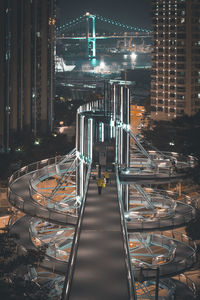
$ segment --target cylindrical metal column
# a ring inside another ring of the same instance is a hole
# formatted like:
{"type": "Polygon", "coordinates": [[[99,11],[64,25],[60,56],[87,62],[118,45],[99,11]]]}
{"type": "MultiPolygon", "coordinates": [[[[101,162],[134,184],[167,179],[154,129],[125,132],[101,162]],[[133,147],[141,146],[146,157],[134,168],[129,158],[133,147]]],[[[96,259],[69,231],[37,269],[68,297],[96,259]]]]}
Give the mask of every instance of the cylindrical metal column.
{"type": "MultiPolygon", "coordinates": [[[[77,112],[76,117],[76,150],[79,151],[80,140],[79,131],[80,133],[79,127],[80,129],[80,116],[77,112]]],[[[80,194],[80,184],[79,180],[80,176],[80,171],[79,166],[76,170],[76,195],[79,196],[80,194]]]]}
{"type": "MultiPolygon", "coordinates": [[[[124,97],[123,88],[121,85],[120,92],[120,121],[123,125],[124,117],[124,97]]],[[[123,164],[124,163],[123,158],[124,149],[123,140],[123,129],[124,128],[120,127],[120,164],[123,164]]]]}
{"type": "MultiPolygon", "coordinates": [[[[128,88],[124,87],[123,88],[124,102],[123,121],[124,125],[128,127],[130,126],[130,92],[128,88]]],[[[130,163],[130,136],[128,131],[125,132],[123,129],[124,148],[123,146],[123,162],[127,168],[129,167],[130,163]]],[[[124,197],[124,207],[125,211],[128,211],[129,209],[129,185],[127,185],[125,186],[124,197]]]]}
{"type": "Polygon", "coordinates": [[[84,124],[85,118],[84,116],[81,116],[80,119],[79,135],[80,139],[80,148],[79,153],[80,151],[81,160],[79,168],[79,176],[80,190],[80,194],[81,198],[83,197],[84,187],[84,163],[83,159],[84,153],[84,132],[85,128],[84,124]]]}
{"type": "MultiPolygon", "coordinates": [[[[130,128],[130,90],[126,88],[125,90],[126,94],[126,104],[125,108],[126,112],[126,118],[125,122],[130,128]]],[[[126,167],[129,167],[130,161],[130,135],[128,131],[126,134],[126,146],[125,159],[126,167]]]]}
{"type": "Polygon", "coordinates": [[[91,118],[89,119],[88,120],[88,156],[92,162],[93,156],[93,119],[91,118]]]}

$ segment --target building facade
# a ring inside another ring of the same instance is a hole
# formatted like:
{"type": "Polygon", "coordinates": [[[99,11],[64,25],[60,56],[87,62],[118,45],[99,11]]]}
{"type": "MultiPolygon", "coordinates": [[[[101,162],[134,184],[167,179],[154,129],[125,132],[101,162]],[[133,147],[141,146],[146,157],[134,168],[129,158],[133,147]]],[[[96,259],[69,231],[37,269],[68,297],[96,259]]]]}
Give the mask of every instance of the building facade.
{"type": "Polygon", "coordinates": [[[10,147],[11,142],[10,138],[13,132],[27,130],[37,135],[40,132],[51,131],[53,124],[53,108],[54,90],[53,86],[54,70],[54,38],[55,16],[55,0],[0,0],[0,65],[1,69],[0,84],[0,147],[1,151],[8,151],[10,147]]]}
{"type": "Polygon", "coordinates": [[[199,0],[153,0],[153,41],[151,91],[151,115],[152,119],[165,120],[170,120],[174,118],[179,117],[183,114],[192,115],[200,110],[200,4],[199,0]]]}

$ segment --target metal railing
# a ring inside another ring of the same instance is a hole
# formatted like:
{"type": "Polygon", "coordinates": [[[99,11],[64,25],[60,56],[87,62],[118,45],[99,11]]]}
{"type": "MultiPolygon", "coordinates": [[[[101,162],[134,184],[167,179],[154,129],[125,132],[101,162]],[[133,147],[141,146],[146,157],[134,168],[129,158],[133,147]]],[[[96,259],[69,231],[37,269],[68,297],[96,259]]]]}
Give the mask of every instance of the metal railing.
{"type": "Polygon", "coordinates": [[[69,299],[70,291],[71,286],[73,277],[76,260],[79,243],[80,234],[82,221],[83,220],[83,216],[85,205],[86,198],[88,189],[90,176],[91,172],[91,164],[92,166],[91,162],[88,166],[84,190],[84,193],[80,209],[80,211],[77,224],[76,227],[73,241],[70,255],[68,268],[67,271],[63,288],[62,295],[62,300],[66,300],[69,299]]]}
{"type": "MultiPolygon", "coordinates": [[[[130,205],[132,204],[134,207],[134,204],[146,206],[148,209],[148,215],[150,214],[154,214],[154,217],[167,218],[173,215],[174,215],[177,204],[175,200],[172,199],[174,198],[169,197],[169,195],[153,191],[145,191],[147,190],[141,188],[144,192],[152,206],[152,210],[149,210],[149,208],[148,203],[140,192],[136,192],[135,190],[131,190],[130,193],[130,205]]],[[[133,185],[133,189],[135,186],[137,185],[133,185]]]]}
{"type": "Polygon", "coordinates": [[[22,168],[17,171],[10,177],[8,187],[8,197],[9,201],[13,206],[26,213],[32,216],[36,216],[43,219],[49,220],[56,222],[60,224],[64,224],[68,223],[75,224],[78,218],[71,214],[63,212],[59,210],[55,210],[51,208],[45,207],[40,204],[36,201],[30,197],[30,201],[24,201],[23,197],[17,194],[17,193],[13,188],[13,183],[19,178],[23,176],[28,174],[32,174],[36,171],[41,169],[47,166],[54,165],[58,163],[66,157],[68,155],[63,156],[58,156],[40,161],[26,166],[22,168]]]}
{"type": "Polygon", "coordinates": [[[173,254],[168,262],[154,266],[150,266],[144,262],[141,262],[139,266],[135,265],[134,268],[134,272],[136,279],[140,281],[141,277],[144,279],[151,279],[156,277],[157,268],[159,268],[159,273],[160,277],[170,277],[176,275],[185,271],[192,267],[196,261],[196,243],[189,239],[186,235],[179,232],[174,232],[174,235],[170,237],[163,236],[161,231],[161,235],[153,234],[151,237],[153,243],[158,245],[162,247],[170,242],[171,246],[175,249],[179,249],[179,256],[174,249],[173,254]]]}
{"type": "Polygon", "coordinates": [[[185,274],[179,274],[177,277],[179,281],[184,283],[184,284],[188,286],[188,287],[192,292],[194,296],[194,297],[198,297],[198,288],[196,283],[190,278],[185,274]]]}
{"type": "Polygon", "coordinates": [[[185,225],[193,219],[195,218],[196,212],[195,208],[187,204],[180,202],[180,204],[183,206],[181,207],[185,206],[184,214],[182,214],[166,217],[163,218],[162,216],[156,215],[151,219],[149,218],[142,217],[142,214],[138,212],[131,213],[131,212],[126,214],[127,216],[127,225],[129,229],[131,228],[129,224],[130,223],[135,224],[137,229],[139,230],[139,228],[143,231],[147,230],[151,223],[151,229],[154,230],[161,228],[161,227],[172,228],[183,226],[185,225]]]}
{"type": "MultiPolygon", "coordinates": [[[[71,210],[69,206],[67,210],[68,211],[64,211],[65,207],[66,208],[62,203],[58,203],[54,202],[50,203],[50,197],[45,195],[37,190],[36,186],[38,182],[40,182],[46,178],[48,178],[54,175],[57,175],[57,166],[55,165],[51,165],[36,171],[31,178],[29,182],[30,182],[29,189],[33,200],[37,201],[33,198],[35,197],[39,199],[39,201],[43,202],[45,204],[42,206],[45,206],[55,210],[59,212],[59,211],[67,213],[72,215],[76,215],[78,214],[73,212],[73,207],[71,210]]],[[[75,204],[77,203],[76,199],[74,199],[74,206],[76,206],[76,209],[80,206],[75,204]]],[[[59,171],[62,173],[64,173],[66,169],[64,167],[59,171]]]]}
{"type": "Polygon", "coordinates": [[[130,296],[130,300],[132,300],[137,299],[136,294],[134,280],[134,275],[131,262],[130,253],[128,243],[128,234],[125,220],[124,213],[124,209],[122,200],[122,196],[120,188],[120,184],[118,170],[118,165],[116,165],[115,168],[117,183],[118,198],[119,202],[120,213],[121,225],[123,236],[123,243],[125,254],[125,260],[127,271],[127,276],[129,291],[130,296]]]}
{"type": "MultiPolygon", "coordinates": [[[[55,242],[53,243],[54,244],[45,242],[38,237],[38,233],[35,228],[35,222],[31,221],[30,223],[29,230],[29,234],[32,242],[35,247],[37,248],[44,245],[48,245],[47,249],[46,250],[46,255],[50,258],[52,258],[62,262],[67,262],[69,258],[70,253],[67,251],[63,251],[64,253],[64,257],[60,257],[59,248],[58,250],[55,246],[55,242]]],[[[63,241],[62,242],[66,241],[65,237],[63,237],[63,241]]]]}
{"type": "Polygon", "coordinates": [[[62,159],[63,159],[68,155],[63,155],[65,156],[58,156],[51,158],[46,159],[36,162],[33,163],[23,167],[13,173],[9,179],[9,183],[8,184],[10,188],[12,184],[16,179],[17,179],[29,173],[31,173],[44,167],[49,165],[56,164],[62,159]]]}

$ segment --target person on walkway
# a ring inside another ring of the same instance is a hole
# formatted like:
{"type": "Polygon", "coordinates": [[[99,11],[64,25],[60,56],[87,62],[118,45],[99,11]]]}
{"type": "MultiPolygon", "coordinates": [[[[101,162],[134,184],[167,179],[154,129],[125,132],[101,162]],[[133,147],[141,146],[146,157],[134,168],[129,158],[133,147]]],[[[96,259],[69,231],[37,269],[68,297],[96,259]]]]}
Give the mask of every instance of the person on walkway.
{"type": "Polygon", "coordinates": [[[169,167],[169,173],[170,177],[175,171],[176,173],[176,163],[174,159],[170,158],[169,167]]]}
{"type": "Polygon", "coordinates": [[[101,187],[105,188],[106,186],[106,182],[107,184],[106,179],[104,176],[103,181],[103,186],[101,187]]]}
{"type": "Polygon", "coordinates": [[[103,180],[100,176],[97,180],[98,194],[101,195],[103,184],[103,180]]]}
{"type": "Polygon", "coordinates": [[[108,171],[106,170],[104,175],[106,179],[106,183],[108,184],[110,180],[110,175],[108,171]]]}

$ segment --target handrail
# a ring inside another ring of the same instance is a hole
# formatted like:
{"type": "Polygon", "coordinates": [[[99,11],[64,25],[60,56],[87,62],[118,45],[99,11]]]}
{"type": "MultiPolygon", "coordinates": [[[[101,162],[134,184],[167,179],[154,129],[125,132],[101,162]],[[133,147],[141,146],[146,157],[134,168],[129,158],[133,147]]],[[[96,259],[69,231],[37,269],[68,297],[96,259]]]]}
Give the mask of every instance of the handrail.
{"type": "MultiPolygon", "coordinates": [[[[173,212],[175,211],[169,209],[165,211],[167,212],[160,212],[162,213],[157,212],[156,211],[153,219],[151,219],[147,218],[140,222],[142,223],[141,226],[146,222],[151,222],[155,224],[157,224],[157,222],[162,222],[162,220],[164,220],[168,219],[168,227],[172,226],[173,227],[175,226],[176,228],[176,224],[174,224],[174,220],[175,220],[173,217],[174,216],[173,212]]],[[[195,208],[190,205],[186,204],[182,202],[177,201],[176,203],[180,203],[183,206],[187,207],[187,212],[185,209],[184,214],[185,215],[179,215],[178,219],[177,217],[176,219],[178,222],[180,219],[181,223],[182,224],[186,224],[195,217],[196,213],[195,208]]],[[[127,222],[138,223],[138,219],[137,218],[144,215],[145,213],[134,211],[135,215],[136,213],[137,215],[135,222],[133,217],[131,217],[132,210],[128,210],[130,211],[130,220],[127,222]]],[[[158,225],[156,225],[155,228],[159,229],[158,225]]],[[[146,230],[149,230],[147,229],[149,228],[145,227],[146,230]]]]}
{"type": "Polygon", "coordinates": [[[152,278],[156,276],[156,270],[155,268],[159,267],[160,271],[160,276],[172,276],[173,273],[175,275],[181,273],[191,267],[196,261],[196,243],[194,242],[190,239],[184,234],[175,231],[174,233],[173,231],[173,237],[169,237],[162,235],[157,234],[153,234],[152,237],[155,243],[156,243],[157,238],[161,238],[162,237],[161,243],[159,244],[164,246],[164,241],[170,241],[171,244],[175,246],[175,245],[178,246],[182,244],[184,248],[186,243],[187,245],[188,250],[190,249],[189,254],[188,252],[187,256],[183,255],[180,258],[176,256],[175,250],[172,256],[172,261],[169,261],[160,265],[154,266],[152,264],[151,268],[147,263],[143,262],[139,266],[135,266],[135,273],[139,274],[140,277],[141,275],[144,279],[148,278],[152,278]],[[169,267],[170,273],[166,273],[167,270],[165,266],[168,264],[172,264],[171,265],[170,269],[169,267]],[[179,240],[177,240],[177,239],[177,234],[179,238],[179,240]]]}
{"type": "Polygon", "coordinates": [[[69,155],[65,155],[63,156],[58,156],[40,161],[28,165],[23,167],[14,173],[13,174],[9,179],[8,188],[8,197],[9,201],[11,204],[19,209],[24,212],[27,212],[27,209],[28,209],[28,213],[33,216],[37,216],[45,219],[52,220],[52,216],[55,215],[60,215],[59,221],[58,222],[62,223],[66,223],[68,217],[69,218],[68,222],[74,224],[76,220],[72,220],[71,218],[78,217],[74,215],[74,214],[68,211],[64,212],[60,210],[54,208],[54,209],[47,207],[43,206],[32,198],[33,207],[31,212],[29,208],[27,208],[26,210],[26,204],[23,198],[13,189],[12,185],[15,180],[29,173],[30,174],[34,173],[34,171],[39,170],[50,165],[54,165],[60,161],[62,159],[68,156],[69,155]]]}
{"type": "Polygon", "coordinates": [[[189,277],[185,274],[179,274],[178,278],[180,279],[178,280],[186,284],[188,287],[192,292],[195,297],[197,296],[197,294],[198,288],[196,283],[189,277]]]}
{"type": "MultiPolygon", "coordinates": [[[[62,262],[65,261],[65,262],[69,260],[65,259],[67,258],[65,257],[64,261],[63,258],[61,258],[56,255],[52,255],[51,252],[51,248],[48,246],[46,250],[46,256],[48,256],[48,258],[52,258],[54,260],[62,262]]],[[[30,222],[29,233],[32,243],[37,250],[38,246],[36,245],[34,239],[35,241],[36,236],[34,232],[34,226],[32,221],[30,222]]],[[[38,238],[36,239],[40,242],[40,246],[43,245],[47,245],[47,243],[46,243],[40,239],[38,238]]],[[[56,248],[54,252],[55,254],[56,252],[56,248]]],[[[69,258],[69,253],[68,256],[69,258]]]]}
{"type": "Polygon", "coordinates": [[[65,155],[61,156],[57,156],[50,158],[35,162],[31,164],[29,164],[23,167],[16,171],[10,176],[8,184],[12,190],[11,185],[15,179],[17,179],[22,176],[30,172],[30,173],[34,172],[34,171],[42,168],[50,164],[56,164],[59,160],[60,159],[65,157],[68,155],[65,155]]]}
{"type": "MultiPolygon", "coordinates": [[[[175,160],[176,162],[176,166],[179,170],[179,168],[188,167],[192,167],[196,164],[198,159],[195,157],[191,155],[186,155],[180,154],[176,152],[162,151],[164,152],[157,152],[153,150],[149,150],[145,152],[147,152],[151,160],[156,164],[163,162],[170,164],[170,159],[175,160]]],[[[136,153],[130,153],[131,156],[135,156],[135,159],[139,158],[143,159],[146,158],[144,153],[138,152],[134,152],[136,153]],[[142,155],[143,153],[143,157],[142,155]]]]}
{"type": "Polygon", "coordinates": [[[122,197],[120,189],[119,173],[118,169],[118,165],[115,165],[115,169],[117,182],[118,200],[120,211],[121,226],[123,235],[123,242],[125,253],[125,260],[128,274],[127,275],[129,291],[130,296],[130,300],[134,300],[137,299],[135,288],[133,271],[131,261],[129,248],[128,243],[128,234],[125,219],[124,214],[124,210],[122,201],[122,197]]]}
{"type": "Polygon", "coordinates": [[[76,227],[73,241],[70,256],[69,261],[69,265],[65,279],[63,287],[61,299],[64,300],[70,299],[69,298],[69,296],[72,282],[74,271],[77,254],[79,243],[80,234],[81,230],[81,226],[83,218],[83,216],[85,205],[86,198],[88,189],[90,176],[91,172],[91,168],[92,164],[90,163],[89,163],[85,184],[84,193],[82,201],[79,215],[76,227]]]}
{"type": "Polygon", "coordinates": [[[127,129],[126,132],[129,132],[130,135],[134,140],[138,147],[147,158],[149,159],[153,166],[155,166],[155,165],[149,154],[144,148],[139,141],[135,136],[131,130],[128,131],[127,129]]]}
{"type": "MultiPolygon", "coordinates": [[[[51,198],[50,197],[45,195],[44,195],[40,192],[34,187],[35,181],[35,176],[37,179],[41,179],[41,181],[43,180],[39,177],[44,174],[39,174],[37,173],[42,172],[41,168],[40,170],[37,170],[30,179],[29,181],[30,183],[30,188],[31,194],[32,196],[34,191],[34,194],[37,194],[47,201],[51,198]]],[[[51,172],[50,174],[48,169],[44,172],[47,176],[47,178],[51,176],[56,174],[57,171],[56,168],[57,165],[56,164],[52,164],[51,167],[51,172]],[[53,169],[54,168],[56,169],[53,169]]],[[[61,170],[64,171],[61,173],[65,173],[66,169],[61,170]]],[[[42,178],[44,177],[43,175],[42,178]]]]}

